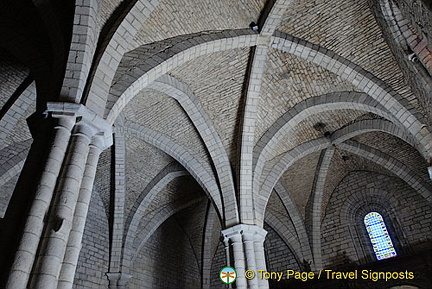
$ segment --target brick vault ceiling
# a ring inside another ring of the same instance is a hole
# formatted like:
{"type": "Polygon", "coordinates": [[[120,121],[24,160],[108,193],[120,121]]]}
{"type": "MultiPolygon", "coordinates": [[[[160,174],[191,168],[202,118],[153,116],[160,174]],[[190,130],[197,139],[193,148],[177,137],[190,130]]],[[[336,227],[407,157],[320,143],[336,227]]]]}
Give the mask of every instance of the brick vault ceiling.
{"type": "MultiPolygon", "coordinates": [[[[381,34],[380,29],[366,1],[292,1],[277,29],[331,50],[383,80],[417,108],[417,101],[407,85],[397,64],[381,34]]],[[[247,71],[250,59],[249,47],[212,53],[190,60],[170,71],[169,75],[186,85],[202,107],[222,141],[232,166],[236,168],[239,158],[239,146],[238,141],[245,87],[249,76],[247,71]]],[[[339,76],[312,62],[273,48],[269,54],[263,77],[258,108],[254,144],[258,141],[278,118],[301,102],[322,95],[341,92],[360,92],[360,90],[339,76]]],[[[147,53],[152,53],[152,47],[158,48],[157,43],[176,36],[225,29],[241,29],[257,19],[264,3],[245,1],[218,3],[201,1],[178,6],[172,1],[162,1],[142,25],[134,39],[136,46],[147,47],[147,53]]],[[[176,101],[160,91],[146,90],[125,107],[124,117],[167,135],[205,162],[209,162],[211,158],[206,155],[205,147],[193,124],[176,101]]],[[[268,158],[277,157],[303,143],[321,137],[324,133],[313,128],[316,123],[325,123],[327,131],[333,132],[361,119],[376,119],[380,117],[361,110],[351,109],[338,109],[311,115],[293,127],[278,144],[268,158]]],[[[290,192],[303,214],[310,194],[319,157],[319,152],[300,159],[284,174],[282,180],[291,188],[290,192]]],[[[350,170],[365,169],[388,173],[371,165],[352,165],[350,170]]],[[[386,148],[390,142],[384,133],[375,132],[382,141],[378,147],[386,148]]],[[[393,143],[392,148],[404,154],[405,149],[393,143]]],[[[341,175],[335,178],[339,180],[348,171],[335,169],[341,175]]]]}
{"type": "MultiPolygon", "coordinates": [[[[235,179],[240,156],[239,138],[244,110],[246,90],[251,81],[251,59],[255,50],[247,45],[221,51],[216,51],[186,60],[164,74],[169,78],[154,83],[139,93],[125,107],[121,114],[122,122],[135,125],[165,136],[200,162],[202,167],[215,174],[214,164],[197,127],[202,123],[208,123],[218,136],[227,155],[235,179]],[[198,103],[199,113],[192,118],[178,99],[185,95],[198,103]]],[[[289,5],[275,29],[279,33],[285,33],[332,51],[340,56],[377,77],[402,96],[415,110],[420,111],[418,102],[405,80],[396,60],[387,45],[367,1],[339,0],[335,1],[284,1],[289,5]]],[[[163,0],[149,2],[153,7],[143,20],[133,22],[137,27],[127,51],[122,56],[111,83],[110,98],[115,101],[122,90],[122,84],[135,81],[133,73],[144,68],[145,61],[162,52],[177,45],[171,52],[178,53],[190,35],[204,35],[211,38],[218,34],[236,34],[253,35],[248,26],[268,12],[263,11],[267,1],[186,1],[163,0]]],[[[258,145],[275,123],[289,111],[320,96],[342,93],[361,93],[360,89],[343,77],[306,58],[271,47],[267,56],[256,110],[256,125],[253,144],[258,145]]],[[[359,120],[380,120],[382,116],[353,107],[343,107],[309,114],[291,126],[263,160],[275,163],[287,152],[300,145],[321,137],[327,131],[331,133],[342,129],[359,120]],[[324,131],[314,128],[318,122],[325,125],[324,131]]],[[[175,161],[169,154],[156,148],[125,129],[127,142],[126,151],[127,170],[128,180],[128,188],[131,198],[127,206],[133,206],[133,201],[160,172],[175,161]]],[[[319,151],[298,159],[280,178],[291,194],[300,211],[304,215],[320,156],[319,151]]],[[[411,168],[424,174],[425,163],[421,157],[411,146],[382,132],[375,132],[357,136],[354,140],[394,156],[411,168]]],[[[122,11],[137,1],[102,1],[97,21],[108,40],[110,26],[115,27],[122,18],[122,11]]],[[[337,151],[332,169],[336,174],[329,182],[329,191],[351,170],[360,169],[375,170],[381,173],[392,174],[352,155],[350,162],[357,160],[357,165],[347,166],[340,162],[343,153],[337,151]]],[[[15,90],[28,74],[28,68],[20,67],[21,61],[3,60],[12,70],[16,67],[20,68],[14,80],[8,81],[11,90],[15,90]]],[[[23,123],[29,112],[21,117],[17,131],[22,136],[14,141],[24,141],[30,137],[23,123]]],[[[1,104],[6,103],[10,93],[2,89],[1,104]]],[[[8,73],[0,70],[4,80],[8,73]]],[[[119,120],[115,125],[121,128],[123,124],[119,120]]],[[[52,53],[51,58],[63,57],[52,53]]],[[[270,204],[274,204],[276,199],[273,195],[270,204]]],[[[156,56],[153,61],[161,61],[156,56]]],[[[104,172],[99,172],[101,180],[104,172]]],[[[50,33],[44,31],[44,37],[50,33]]]]}

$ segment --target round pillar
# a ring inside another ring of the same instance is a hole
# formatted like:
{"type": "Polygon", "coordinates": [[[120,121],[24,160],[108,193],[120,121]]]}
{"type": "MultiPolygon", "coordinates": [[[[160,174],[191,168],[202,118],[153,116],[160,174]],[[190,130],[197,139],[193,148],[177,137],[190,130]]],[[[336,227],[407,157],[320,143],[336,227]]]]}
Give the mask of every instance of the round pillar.
{"type": "Polygon", "coordinates": [[[100,135],[96,135],[90,145],[90,148],[86,164],[83,178],[74,214],[72,228],[70,233],[64,258],[61,269],[57,289],[68,289],[72,288],[80,251],[88,211],[98,162],[100,154],[105,146],[100,135]]]}
{"type": "MultiPolygon", "coordinates": [[[[66,115],[59,115],[55,117],[56,124],[53,129],[53,136],[49,153],[39,180],[34,199],[24,225],[21,238],[18,247],[10,272],[6,287],[7,289],[26,288],[34,262],[40,240],[44,226],[44,217],[48,210],[51,202],[57,179],[62,165],[69,141],[72,129],[75,123],[75,117],[66,115]]],[[[39,153],[32,150],[30,153],[39,153]]]]}
{"type": "MultiPolygon", "coordinates": [[[[253,231],[243,231],[242,233],[245,252],[247,268],[247,270],[252,270],[253,272],[257,272],[257,269],[255,257],[255,248],[254,244],[255,238],[255,232],[253,231]]],[[[249,279],[247,280],[248,286],[249,288],[253,289],[257,289],[258,287],[258,279],[260,279],[256,276],[255,278],[249,279]]]]}
{"type": "Polygon", "coordinates": [[[31,288],[46,289],[56,289],[61,266],[65,253],[67,243],[72,225],[73,217],[83,176],[91,139],[96,132],[96,128],[89,123],[81,120],[75,128],[75,131],[71,138],[68,154],[65,162],[64,169],[59,184],[53,206],[48,219],[47,229],[41,245],[39,260],[35,272],[31,281],[31,288]]]}
{"type": "MultiPolygon", "coordinates": [[[[267,233],[268,232],[263,229],[258,227],[255,228],[254,243],[255,256],[256,266],[257,270],[266,270],[266,263],[265,258],[264,243],[265,237],[267,233]]],[[[268,280],[263,278],[264,279],[258,279],[258,288],[262,289],[269,288],[268,280]]]]}

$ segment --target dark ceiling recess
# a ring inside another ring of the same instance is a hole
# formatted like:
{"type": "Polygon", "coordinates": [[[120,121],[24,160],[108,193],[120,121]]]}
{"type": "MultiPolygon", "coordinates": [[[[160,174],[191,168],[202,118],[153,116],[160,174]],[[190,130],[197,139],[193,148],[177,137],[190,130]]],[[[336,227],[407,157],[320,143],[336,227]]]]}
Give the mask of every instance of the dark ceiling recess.
{"type": "Polygon", "coordinates": [[[71,40],[74,10],[74,1],[48,1],[50,0],[39,1],[36,7],[32,0],[18,0],[16,1],[0,1],[0,48],[9,53],[30,69],[33,76],[36,82],[38,93],[41,97],[48,99],[55,99],[59,95],[65,70],[71,40]]]}
{"type": "Polygon", "coordinates": [[[320,122],[318,122],[314,124],[313,127],[315,130],[323,134],[324,137],[329,137],[331,136],[331,132],[326,130],[325,131],[326,125],[327,124],[320,122]]]}
{"type": "Polygon", "coordinates": [[[345,161],[349,160],[351,158],[347,155],[342,155],[342,160],[345,161]]]}
{"type": "Polygon", "coordinates": [[[321,122],[317,122],[319,123],[315,123],[313,126],[314,129],[320,132],[323,132],[326,126],[327,125],[321,122]]]}

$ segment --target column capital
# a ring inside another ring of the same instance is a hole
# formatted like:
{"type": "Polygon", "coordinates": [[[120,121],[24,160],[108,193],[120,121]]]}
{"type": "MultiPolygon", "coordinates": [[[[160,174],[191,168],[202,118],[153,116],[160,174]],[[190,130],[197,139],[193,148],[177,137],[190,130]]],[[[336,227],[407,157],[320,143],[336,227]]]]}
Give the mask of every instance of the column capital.
{"type": "Polygon", "coordinates": [[[124,288],[132,277],[132,275],[127,274],[120,272],[107,272],[106,275],[109,281],[109,288],[124,288]]]}
{"type": "Polygon", "coordinates": [[[221,239],[220,237],[221,242],[223,242],[225,247],[228,247],[229,245],[229,238],[226,236],[222,234],[221,235],[221,239]]]}
{"type": "Polygon", "coordinates": [[[268,232],[262,228],[258,227],[258,228],[255,232],[255,241],[264,242],[266,236],[268,232]]]}
{"type": "Polygon", "coordinates": [[[90,146],[91,147],[96,147],[100,149],[102,151],[108,147],[105,137],[103,133],[97,133],[93,138],[91,143],[90,146]]]}
{"type": "Polygon", "coordinates": [[[70,132],[73,128],[76,122],[76,118],[70,115],[60,115],[53,117],[49,117],[48,113],[44,112],[43,113],[35,112],[27,118],[27,124],[33,139],[37,139],[38,135],[50,132],[51,128],[63,129],[70,132]],[[53,121],[54,118],[57,121],[53,121]]]}
{"type": "Polygon", "coordinates": [[[98,145],[102,150],[112,145],[113,141],[112,136],[112,132],[113,130],[112,125],[92,111],[85,106],[81,104],[62,102],[47,102],[47,108],[44,114],[48,115],[54,118],[70,117],[74,118],[79,129],[87,131],[90,136],[99,135],[98,145]]]}
{"type": "Polygon", "coordinates": [[[259,241],[260,240],[264,241],[266,234],[267,236],[267,231],[260,227],[256,225],[244,224],[239,224],[221,231],[222,236],[225,238],[231,238],[236,235],[247,236],[252,235],[255,241],[259,241]]]}
{"type": "Polygon", "coordinates": [[[227,238],[230,239],[235,236],[241,236],[242,231],[241,227],[238,227],[241,225],[238,225],[231,227],[221,231],[223,238],[227,238]]]}
{"type": "Polygon", "coordinates": [[[243,240],[246,242],[251,242],[255,241],[255,233],[250,231],[244,231],[242,232],[243,240]]]}
{"type": "MultiPolygon", "coordinates": [[[[257,269],[261,270],[265,270],[266,266],[265,262],[263,242],[267,233],[264,229],[256,225],[246,224],[238,224],[221,231],[223,241],[226,245],[227,240],[231,246],[226,248],[232,249],[234,266],[239,273],[237,281],[237,288],[268,288],[268,284],[267,280],[263,280],[253,279],[247,280],[243,275],[246,269],[256,271],[257,269]]],[[[229,264],[229,255],[227,254],[227,260],[229,264]]]]}

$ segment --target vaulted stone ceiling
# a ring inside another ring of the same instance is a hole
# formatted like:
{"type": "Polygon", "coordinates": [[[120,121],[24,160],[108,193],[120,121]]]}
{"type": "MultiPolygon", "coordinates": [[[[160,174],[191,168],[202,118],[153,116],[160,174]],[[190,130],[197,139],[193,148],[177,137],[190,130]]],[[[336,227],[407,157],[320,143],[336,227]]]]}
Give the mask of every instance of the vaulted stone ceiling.
{"type": "MultiPolygon", "coordinates": [[[[58,9],[49,0],[50,13],[32,5],[33,17],[29,22],[43,26],[36,32],[43,36],[34,51],[20,50],[11,57],[12,48],[2,44],[0,78],[3,82],[1,92],[2,116],[2,164],[6,164],[11,155],[19,155],[17,143],[30,145],[25,119],[35,110],[36,90],[41,110],[45,99],[66,100],[83,103],[113,125],[116,136],[124,141],[125,183],[125,219],[131,220],[141,201],[157,186],[161,186],[152,198],[148,197],[145,211],[137,226],[144,226],[160,209],[176,204],[173,214],[204,194],[211,197],[224,227],[240,221],[263,224],[268,201],[271,218],[288,219],[292,230],[299,230],[296,218],[305,222],[317,208],[313,205],[318,185],[322,187],[319,215],[323,216],[332,191],[346,175],[355,170],[365,170],[400,177],[412,171],[418,174],[413,185],[427,188],[422,196],[431,201],[427,189],[432,185],[426,173],[431,154],[431,118],[422,96],[404,76],[408,73],[397,56],[382,21],[378,1],[354,0],[322,1],[281,0],[273,1],[179,1],[173,0],[131,1],[103,1],[91,8],[89,15],[73,21],[92,31],[90,39],[70,39],[73,9],[58,9]],[[17,102],[6,105],[30,72],[36,83],[26,87],[17,102]],[[72,42],[72,49],[68,56],[54,48],[63,46],[61,41],[72,42]],[[58,21],[65,17],[58,31],[46,23],[48,17],[58,21]],[[72,92],[68,80],[79,82],[79,90],[72,92]],[[66,81],[60,80],[53,76],[66,69],[66,81]],[[248,25],[253,22],[259,23],[259,31],[252,31],[248,25]],[[77,59],[82,57],[77,69],[72,58],[75,49],[77,59]],[[88,43],[82,55],[78,43],[88,43]],[[35,63],[34,59],[42,59],[44,63],[35,63]]],[[[110,168],[117,152],[107,151],[102,155],[95,186],[101,195],[108,215],[113,181],[110,168]]],[[[26,35],[15,35],[17,42],[34,40],[26,35]]],[[[22,157],[12,168],[22,163],[22,157]]],[[[201,216],[203,208],[196,210],[201,216]]]]}

